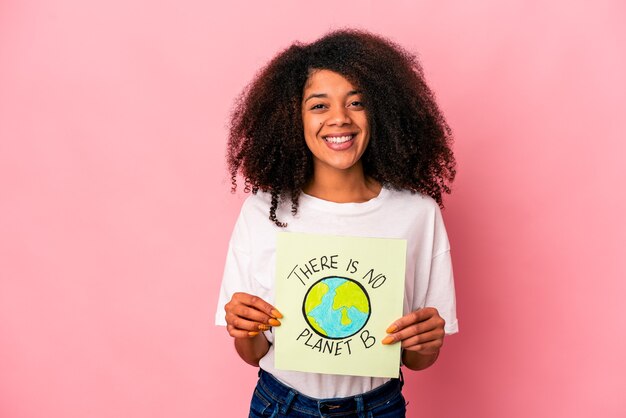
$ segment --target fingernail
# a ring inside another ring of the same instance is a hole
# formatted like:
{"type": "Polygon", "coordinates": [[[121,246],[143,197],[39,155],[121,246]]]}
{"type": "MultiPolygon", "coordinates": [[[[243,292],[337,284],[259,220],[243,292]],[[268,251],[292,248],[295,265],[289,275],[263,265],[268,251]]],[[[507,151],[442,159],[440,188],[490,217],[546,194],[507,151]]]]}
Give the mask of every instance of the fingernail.
{"type": "Polygon", "coordinates": [[[275,309],[272,309],[270,314],[276,318],[283,318],[283,316],[280,312],[275,309]]]}
{"type": "Polygon", "coordinates": [[[393,333],[398,329],[397,325],[394,324],[394,325],[389,326],[386,331],[386,333],[389,333],[387,334],[393,333]]]}
{"type": "Polygon", "coordinates": [[[252,331],[248,332],[248,335],[252,337],[253,337],[259,334],[260,333],[255,331],[252,331]]]}
{"type": "Polygon", "coordinates": [[[395,341],[393,336],[387,336],[382,340],[382,344],[390,344],[395,341]]]}
{"type": "Polygon", "coordinates": [[[258,326],[259,330],[266,331],[270,329],[270,326],[263,324],[259,324],[258,326]]]}
{"type": "Polygon", "coordinates": [[[272,326],[280,326],[281,324],[281,322],[276,319],[272,318],[271,317],[268,321],[268,323],[272,326]]]}

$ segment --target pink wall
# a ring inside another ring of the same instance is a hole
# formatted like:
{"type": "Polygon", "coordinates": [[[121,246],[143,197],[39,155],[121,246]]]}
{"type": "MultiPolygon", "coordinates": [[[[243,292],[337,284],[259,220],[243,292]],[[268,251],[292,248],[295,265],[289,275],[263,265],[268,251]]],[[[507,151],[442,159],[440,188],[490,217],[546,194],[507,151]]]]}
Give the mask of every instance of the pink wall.
{"type": "Polygon", "coordinates": [[[411,417],[626,417],[626,340],[621,299],[626,292],[624,164],[625,140],[626,8],[623,1],[559,1],[389,2],[281,1],[212,3],[205,1],[110,0],[105,2],[4,0],[0,5],[0,416],[8,418],[55,417],[244,417],[256,371],[239,361],[224,330],[211,324],[227,241],[242,197],[230,195],[223,162],[226,120],[232,101],[260,65],[295,39],[310,41],[331,28],[352,25],[387,35],[420,55],[430,81],[455,132],[459,174],[445,216],[453,246],[461,333],[448,339],[438,365],[424,372],[407,375],[411,417]]]}

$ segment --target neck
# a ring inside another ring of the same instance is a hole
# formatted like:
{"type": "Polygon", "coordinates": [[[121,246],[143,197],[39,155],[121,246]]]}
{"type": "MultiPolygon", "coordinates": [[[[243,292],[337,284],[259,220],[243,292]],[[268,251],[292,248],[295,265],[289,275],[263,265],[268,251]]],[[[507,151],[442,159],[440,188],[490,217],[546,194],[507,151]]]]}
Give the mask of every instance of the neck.
{"type": "Polygon", "coordinates": [[[302,190],[307,194],[325,200],[338,203],[358,203],[367,201],[379,195],[382,185],[371,178],[366,177],[361,164],[358,164],[346,170],[326,169],[322,167],[315,167],[312,180],[302,190]]]}

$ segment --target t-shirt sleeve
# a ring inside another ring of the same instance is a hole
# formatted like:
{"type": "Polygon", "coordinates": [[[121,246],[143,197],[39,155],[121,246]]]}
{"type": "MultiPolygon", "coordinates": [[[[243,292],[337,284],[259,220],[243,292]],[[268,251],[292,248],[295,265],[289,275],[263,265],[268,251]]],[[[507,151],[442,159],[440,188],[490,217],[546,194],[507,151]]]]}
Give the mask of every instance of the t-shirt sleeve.
{"type": "Polygon", "coordinates": [[[232,233],[228,248],[222,281],[216,311],[215,320],[216,325],[226,326],[224,306],[231,300],[233,294],[238,292],[253,293],[250,274],[250,257],[248,233],[244,217],[240,214],[232,233]]]}
{"type": "Polygon", "coordinates": [[[445,328],[445,334],[453,334],[458,332],[458,323],[456,313],[456,302],[454,280],[449,240],[441,212],[438,206],[435,208],[433,249],[429,277],[429,283],[425,299],[425,306],[434,307],[438,310],[441,317],[446,321],[445,328]]]}
{"type": "Polygon", "coordinates": [[[446,321],[445,326],[445,331],[446,335],[458,333],[458,323],[456,315],[456,301],[453,274],[450,251],[448,250],[437,255],[432,259],[429,284],[424,306],[434,307],[438,310],[441,317],[446,321]]]}

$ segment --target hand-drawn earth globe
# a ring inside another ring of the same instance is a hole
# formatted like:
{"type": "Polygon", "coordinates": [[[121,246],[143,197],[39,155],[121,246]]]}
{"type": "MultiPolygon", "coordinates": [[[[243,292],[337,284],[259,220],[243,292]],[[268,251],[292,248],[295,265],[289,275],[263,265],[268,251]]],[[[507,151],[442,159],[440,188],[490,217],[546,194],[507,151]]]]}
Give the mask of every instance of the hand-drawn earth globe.
{"type": "Polygon", "coordinates": [[[349,337],[360,331],[366,324],[371,314],[371,308],[368,294],[361,284],[349,278],[332,276],[321,279],[309,288],[303,302],[303,313],[307,322],[315,332],[324,337],[332,339],[340,339],[349,337]]]}

